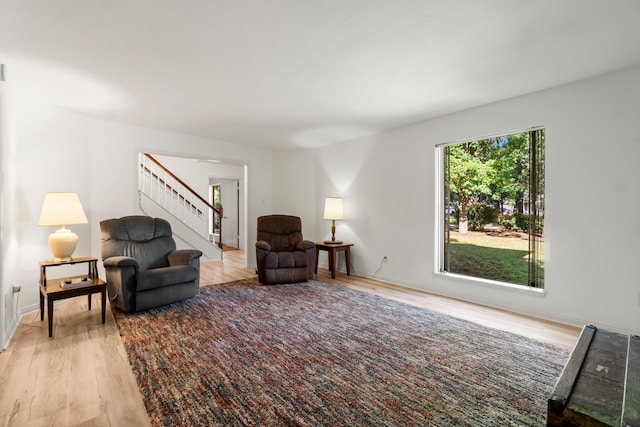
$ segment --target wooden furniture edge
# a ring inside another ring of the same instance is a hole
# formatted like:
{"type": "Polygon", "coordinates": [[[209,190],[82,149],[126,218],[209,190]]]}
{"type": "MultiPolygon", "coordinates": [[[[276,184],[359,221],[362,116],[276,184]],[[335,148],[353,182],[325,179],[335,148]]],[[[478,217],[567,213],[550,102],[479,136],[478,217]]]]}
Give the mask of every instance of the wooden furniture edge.
{"type": "Polygon", "coordinates": [[[576,380],[581,370],[583,363],[597,328],[592,325],[585,325],[573,350],[568,361],[563,370],[553,390],[548,402],[550,411],[557,415],[561,415],[565,408],[570,395],[573,389],[576,380]]]}
{"type": "Polygon", "coordinates": [[[636,335],[629,335],[628,340],[627,356],[626,375],[625,380],[621,426],[640,426],[640,336],[636,335]]]}

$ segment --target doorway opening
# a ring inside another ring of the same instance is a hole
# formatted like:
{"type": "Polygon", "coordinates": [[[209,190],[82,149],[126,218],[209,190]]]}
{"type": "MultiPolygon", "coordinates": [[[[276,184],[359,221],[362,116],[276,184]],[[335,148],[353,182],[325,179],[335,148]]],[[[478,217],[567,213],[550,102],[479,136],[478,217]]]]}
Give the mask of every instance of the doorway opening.
{"type": "MultiPolygon", "coordinates": [[[[234,248],[244,250],[246,244],[246,197],[247,165],[240,161],[216,160],[164,153],[150,152],[157,160],[170,170],[199,195],[206,206],[199,210],[203,215],[203,222],[202,237],[218,247],[226,245],[227,249],[234,248]],[[214,209],[222,208],[222,215],[216,215],[214,209]]],[[[194,244],[196,240],[190,240],[190,244],[194,244]]]]}
{"type": "Polygon", "coordinates": [[[210,203],[217,209],[222,208],[222,216],[217,215],[214,211],[210,211],[212,228],[211,232],[215,241],[221,244],[224,250],[237,249],[241,249],[240,228],[240,211],[241,203],[240,179],[223,179],[211,178],[215,183],[210,184],[210,203]]]}

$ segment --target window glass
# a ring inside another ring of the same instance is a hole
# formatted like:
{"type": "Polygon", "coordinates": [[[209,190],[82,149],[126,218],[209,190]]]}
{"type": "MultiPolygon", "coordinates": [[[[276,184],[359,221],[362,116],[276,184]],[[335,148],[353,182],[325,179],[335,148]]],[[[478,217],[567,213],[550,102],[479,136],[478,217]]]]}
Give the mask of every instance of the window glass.
{"type": "Polygon", "coordinates": [[[443,210],[442,241],[440,271],[495,281],[540,288],[544,286],[544,128],[528,131],[461,143],[442,146],[442,192],[443,198],[440,202],[443,210]]]}

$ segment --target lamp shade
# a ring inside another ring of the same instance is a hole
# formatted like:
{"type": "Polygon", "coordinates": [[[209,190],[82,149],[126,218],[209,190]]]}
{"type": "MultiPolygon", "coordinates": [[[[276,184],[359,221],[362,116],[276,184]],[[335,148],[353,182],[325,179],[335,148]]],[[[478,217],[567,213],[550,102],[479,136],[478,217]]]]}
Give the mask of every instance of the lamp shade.
{"type": "Polygon", "coordinates": [[[87,219],[77,193],[53,192],[46,194],[44,199],[38,224],[40,226],[63,226],[73,224],[83,224],[88,223],[87,219]]]}
{"type": "Polygon", "coordinates": [[[343,199],[338,197],[326,197],[325,200],[324,219],[337,220],[344,220],[343,211],[343,199]]]}

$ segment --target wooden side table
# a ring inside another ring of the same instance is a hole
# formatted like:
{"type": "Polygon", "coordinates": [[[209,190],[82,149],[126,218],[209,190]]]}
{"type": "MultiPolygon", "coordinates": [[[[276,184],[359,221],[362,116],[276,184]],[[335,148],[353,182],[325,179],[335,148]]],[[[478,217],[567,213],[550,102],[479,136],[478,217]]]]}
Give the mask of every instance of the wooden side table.
{"type": "Polygon", "coordinates": [[[44,320],[44,306],[45,298],[47,301],[48,323],[49,338],[53,336],[53,310],[55,301],[84,295],[88,295],[88,309],[91,310],[92,303],[90,295],[101,292],[102,324],[105,324],[106,295],[107,283],[98,277],[97,258],[93,257],[79,257],[67,262],[45,261],[40,262],[40,307],[41,321],[44,320]],[[65,265],[79,264],[77,263],[88,263],[88,272],[86,276],[74,276],[51,279],[47,279],[46,272],[47,268],[65,265]],[[72,285],[69,287],[62,287],[66,280],[71,281],[72,285]]]}
{"type": "Polygon", "coordinates": [[[347,275],[350,275],[350,247],[354,245],[350,243],[330,244],[322,242],[315,242],[316,248],[315,271],[317,275],[318,267],[318,262],[319,254],[320,250],[324,250],[328,252],[328,258],[329,268],[331,272],[332,279],[335,279],[336,271],[336,257],[338,252],[345,252],[345,256],[346,266],[347,275]]]}

